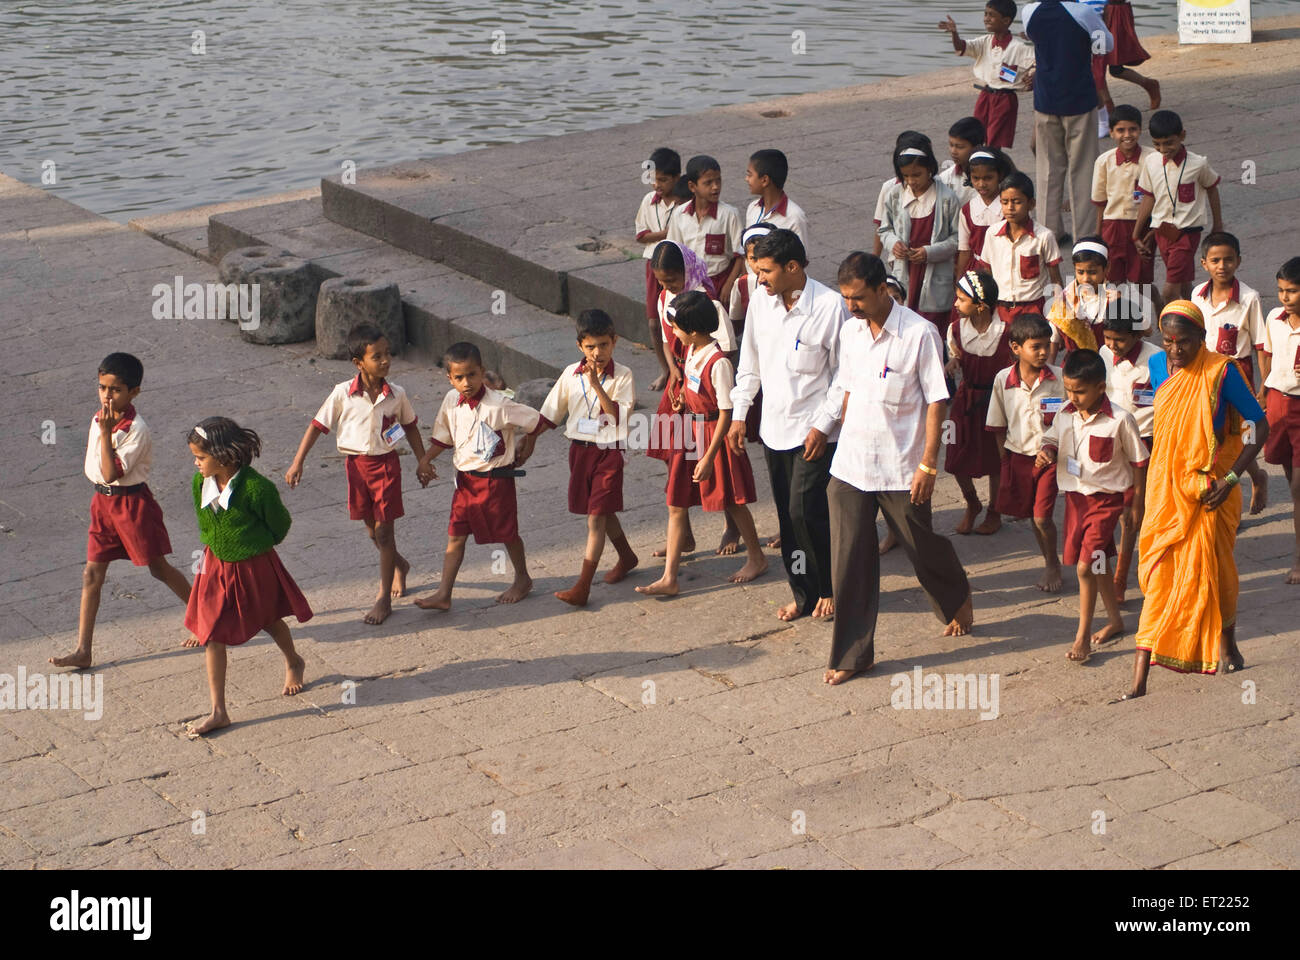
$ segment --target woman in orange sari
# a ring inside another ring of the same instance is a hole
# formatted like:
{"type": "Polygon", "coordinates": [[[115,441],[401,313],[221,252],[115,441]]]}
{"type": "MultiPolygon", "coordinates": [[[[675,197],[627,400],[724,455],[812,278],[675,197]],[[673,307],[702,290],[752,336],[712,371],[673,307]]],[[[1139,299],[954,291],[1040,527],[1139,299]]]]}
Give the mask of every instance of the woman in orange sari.
{"type": "Polygon", "coordinates": [[[1139,585],[1145,598],[1138,631],[1133,687],[1121,700],[1145,696],[1149,665],[1153,662],[1179,672],[1212,673],[1239,670],[1245,665],[1234,638],[1239,579],[1233,553],[1242,504],[1238,479],[1267,439],[1268,426],[1263,413],[1234,361],[1205,347],[1205,322],[1199,309],[1188,300],[1169,303],[1159,316],[1165,355],[1150,358],[1155,416],[1152,454],[1147,474],[1146,511],[1139,538],[1139,585]]]}

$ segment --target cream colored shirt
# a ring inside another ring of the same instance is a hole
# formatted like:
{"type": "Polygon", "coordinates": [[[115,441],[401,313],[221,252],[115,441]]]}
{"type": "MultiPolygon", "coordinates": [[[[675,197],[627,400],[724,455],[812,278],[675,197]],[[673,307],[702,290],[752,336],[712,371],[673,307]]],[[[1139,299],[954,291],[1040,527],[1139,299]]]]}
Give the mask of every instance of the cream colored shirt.
{"type": "MultiPolygon", "coordinates": [[[[666,232],[676,206],[674,199],[661,199],[657,192],[652,190],[643,197],[635,218],[636,235],[639,240],[643,234],[666,232]]],[[[649,260],[652,256],[656,243],[643,243],[643,258],[649,260]]]]}
{"type": "MultiPolygon", "coordinates": [[[[719,319],[719,324],[717,329],[712,335],[724,352],[732,352],[737,349],[736,338],[729,311],[717,300],[713,300],[719,319]]],[[[666,290],[661,290],[658,300],[657,309],[660,321],[661,342],[665,342],[664,337],[665,324],[669,325],[666,311],[673,298],[666,290]]],[[[751,277],[750,283],[757,287],[756,283],[751,277]]],[[[733,293],[736,288],[733,284],[733,293]]]]}
{"type": "Polygon", "coordinates": [[[1137,180],[1144,162],[1151,154],[1156,153],[1153,149],[1139,144],[1136,159],[1121,161],[1118,148],[1107,151],[1100,156],[1093,167],[1092,198],[1094,204],[1103,207],[1103,219],[1136,221],[1138,211],[1137,180]]]}
{"type": "Polygon", "coordinates": [[[1013,243],[1008,232],[1011,225],[1004,220],[999,226],[990,228],[985,237],[981,258],[988,264],[999,289],[999,299],[1003,301],[1025,302],[1043,298],[1050,278],[1047,267],[1060,264],[1061,256],[1055,236],[1051,230],[1030,220],[1027,225],[1027,232],[1013,243]]]}
{"type": "Polygon", "coordinates": [[[1150,358],[1163,352],[1150,341],[1140,340],[1134,350],[1117,359],[1108,346],[1101,346],[1099,352],[1106,365],[1107,373],[1107,394],[1113,405],[1126,410],[1134,417],[1141,437],[1146,438],[1153,436],[1154,412],[1154,392],[1149,369],[1150,358]]]}
{"type": "Polygon", "coordinates": [[[1251,357],[1257,345],[1264,339],[1264,317],[1258,291],[1234,279],[1233,292],[1226,301],[1216,307],[1211,304],[1212,280],[1194,288],[1192,300],[1201,309],[1206,325],[1206,344],[1208,348],[1235,358],[1251,357]]]}
{"type": "Polygon", "coordinates": [[[1300,360],[1300,326],[1293,327],[1284,308],[1280,307],[1270,313],[1265,325],[1264,339],[1260,349],[1271,355],[1271,371],[1264,385],[1292,396],[1300,396],[1300,376],[1296,375],[1295,366],[1300,360]]]}
{"type": "Polygon", "coordinates": [[[968,318],[960,317],[957,323],[950,324],[947,335],[947,341],[950,354],[958,348],[954,332],[960,325],[961,351],[976,356],[991,356],[997,351],[1007,324],[995,314],[988,327],[983,333],[979,333],[968,318]]]}
{"type": "MultiPolygon", "coordinates": [[[[733,406],[731,396],[734,385],[734,370],[730,361],[724,356],[714,364],[709,374],[719,410],[731,410],[733,406]]],[[[716,341],[712,341],[698,350],[692,348],[688,353],[684,366],[685,381],[692,391],[700,393],[700,380],[705,366],[714,353],[720,349],[716,341]]]]}
{"type": "MultiPolygon", "coordinates": [[[[1002,219],[1002,213],[1000,197],[996,196],[987,205],[976,192],[966,205],[969,210],[972,222],[977,226],[985,226],[991,229],[996,227],[1002,219]]],[[[965,216],[959,214],[958,233],[958,249],[964,251],[973,251],[971,244],[971,232],[965,216]]],[[[978,259],[985,260],[982,249],[978,259]]]]}
{"type": "Polygon", "coordinates": [[[343,454],[378,456],[391,452],[403,436],[402,430],[390,431],[395,424],[402,427],[415,426],[417,418],[404,389],[386,380],[377,398],[372,402],[362,386],[359,374],[352,379],[336,385],[313,419],[313,424],[324,434],[334,433],[338,451],[343,454]]]}
{"type": "Polygon", "coordinates": [[[89,432],[87,453],[84,465],[85,476],[94,483],[115,486],[129,486],[147,482],[152,460],[152,445],[151,434],[144,420],[136,413],[133,405],[128,405],[110,437],[115,460],[123,475],[110,483],[103,477],[100,466],[100,434],[98,413],[93,417],[89,432]]]}
{"type": "Polygon", "coordinates": [[[740,246],[742,229],[739,213],[735,207],[720,201],[708,212],[702,222],[697,215],[695,201],[693,200],[678,208],[670,219],[667,239],[688,247],[704,260],[710,276],[715,276],[732,263],[738,251],[743,256],[740,246]]]}
{"type": "Polygon", "coordinates": [[[799,237],[804,246],[806,255],[810,254],[808,234],[808,217],[803,209],[783,194],[781,200],[773,207],[766,210],[762,207],[761,198],[756,198],[748,205],[743,226],[748,227],[760,222],[770,223],[779,228],[791,230],[799,237]]]}
{"type": "Polygon", "coordinates": [[[1154,205],[1150,223],[1154,229],[1167,221],[1180,229],[1206,226],[1209,219],[1209,206],[1206,191],[1220,182],[1220,177],[1210,166],[1206,157],[1186,151],[1184,147],[1176,157],[1167,161],[1158,151],[1152,151],[1141,163],[1137,185],[1140,191],[1154,197],[1154,205]]]}
{"type": "Polygon", "coordinates": [[[1065,406],[1043,438],[1043,446],[1057,447],[1057,481],[1059,490],[1087,495],[1099,493],[1121,493],[1134,485],[1135,469],[1147,465],[1149,453],[1139,434],[1138,427],[1132,415],[1103,396],[1100,409],[1088,419],[1070,403],[1065,406]]]}
{"type": "Polygon", "coordinates": [[[213,507],[213,512],[228,509],[233,490],[233,481],[241,471],[237,469],[227,482],[224,488],[219,488],[215,477],[211,476],[205,477],[201,485],[200,498],[200,507],[205,508],[216,503],[213,507]]]}
{"type": "Polygon", "coordinates": [[[992,34],[983,34],[965,40],[964,55],[974,58],[973,71],[977,83],[997,89],[1030,90],[1026,75],[1035,62],[1035,51],[1033,45],[1012,34],[1004,46],[994,46],[992,34]]]}
{"type": "Polygon", "coordinates": [[[1065,403],[1061,368],[1047,365],[1040,371],[1038,380],[1031,385],[1020,380],[1018,362],[996,374],[985,425],[990,429],[1005,431],[1004,444],[1009,451],[1035,457],[1040,449],[1043,436],[1065,403]]]}
{"type": "Polygon", "coordinates": [[[432,442],[445,449],[453,449],[453,462],[458,471],[485,471],[511,465],[515,460],[518,436],[534,433],[540,421],[540,412],[507,398],[501,392],[484,387],[476,400],[466,400],[454,389],[447,391],[433,426],[432,442]]]}
{"type": "Polygon", "coordinates": [[[618,408],[617,420],[604,413],[600,401],[585,372],[585,360],[570,365],[563,370],[543,404],[539,415],[554,427],[564,423],[564,435],[571,440],[580,440],[605,446],[614,446],[626,442],[628,419],[635,403],[635,391],[632,370],[611,360],[601,377],[601,386],[618,408]]]}

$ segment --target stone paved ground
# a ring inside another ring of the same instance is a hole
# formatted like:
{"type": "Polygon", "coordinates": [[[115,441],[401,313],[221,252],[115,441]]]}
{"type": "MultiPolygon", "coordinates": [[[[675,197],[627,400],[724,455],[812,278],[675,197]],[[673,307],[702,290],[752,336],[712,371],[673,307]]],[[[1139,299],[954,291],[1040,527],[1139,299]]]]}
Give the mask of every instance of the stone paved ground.
{"type": "MultiPolygon", "coordinates": [[[[374,554],[345,513],[341,459],[319,443],[303,486],[283,493],[296,522],[280,553],[318,613],[293,634],[308,663],[308,690],[294,699],[280,698],[281,659],[265,635],[232,653],[228,695],[236,726],[203,742],[186,741],[182,724],[208,709],[202,655],[183,649],[179,604],[142,570],[115,563],[101,608],[96,660],[104,682],[104,716],[92,722],[76,711],[0,710],[0,866],[23,867],[581,866],[586,867],[1277,867],[1300,863],[1295,592],[1281,584],[1292,540],[1281,475],[1273,469],[1272,507],[1244,527],[1237,547],[1243,586],[1239,632],[1250,670],[1230,680],[1155,672],[1149,698],[1111,706],[1131,672],[1131,635],[1080,668],[1064,660],[1078,610],[1074,592],[1047,598],[1029,586],[1039,560],[1025,525],[1011,524],[991,540],[956,538],[975,590],[976,632],[944,640],[901,554],[885,559],[878,666],[871,676],[832,690],[821,685],[829,628],[807,620],[786,626],[773,617],[788,590],[775,572],[747,587],[724,583],[738,562],[701,553],[684,568],[686,595],[669,603],[642,599],[630,587],[652,578],[651,562],[622,587],[597,586],[590,609],[572,612],[549,596],[575,574],[583,522],[563,513],[564,445],[547,437],[522,482],[521,518],[537,593],[513,609],[490,602],[504,584],[486,548],[471,548],[453,613],[439,618],[404,605],[379,629],[358,623],[374,584],[374,554]],[[891,677],[914,670],[1000,676],[999,716],[982,721],[977,710],[893,710],[891,677]]],[[[10,408],[0,427],[0,673],[43,672],[46,657],[74,645],[89,491],[80,472],[98,360],[112,348],[133,351],[147,362],[139,408],[156,432],[154,483],[182,567],[198,545],[188,492],[187,427],[217,412],[257,427],[266,442],[263,472],[282,475],[308,417],[348,366],[311,359],[310,348],[245,345],[229,323],[150,320],[151,286],[181,273],[188,282],[216,280],[209,264],[9,179],[0,180],[0,307],[11,371],[10,408]]],[[[410,482],[399,542],[412,560],[417,594],[436,580],[451,489],[443,480],[423,491],[410,482]]],[[[660,468],[634,457],[628,471],[626,527],[644,559],[663,536],[660,468]]],[[[1296,143],[1279,144],[1267,120],[1224,112],[1205,119],[1219,138],[1266,144],[1294,167],[1296,143]]],[[[426,363],[402,359],[393,370],[427,421],[444,389],[426,363]]],[[[935,495],[939,529],[954,526],[959,494],[946,478],[935,495]]],[[[760,468],[759,531],[772,533],[776,523],[760,468]]],[[[695,521],[704,544],[721,524],[712,515],[695,521]]],[[[1271,201],[1294,199],[1294,186],[1277,184],[1271,201]]],[[[1125,617],[1135,627],[1141,602],[1132,598],[1125,617]]]]}

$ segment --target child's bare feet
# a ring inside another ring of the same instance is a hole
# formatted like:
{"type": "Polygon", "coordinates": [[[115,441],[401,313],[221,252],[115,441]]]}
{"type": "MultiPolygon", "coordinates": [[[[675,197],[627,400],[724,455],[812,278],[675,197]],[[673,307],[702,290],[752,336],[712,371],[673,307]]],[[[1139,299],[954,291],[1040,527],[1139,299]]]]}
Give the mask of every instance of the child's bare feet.
{"type": "Polygon", "coordinates": [[[201,644],[198,638],[192,635],[186,639],[182,643],[183,648],[193,648],[201,646],[201,644]]]}
{"type": "Polygon", "coordinates": [[[634,589],[639,593],[652,596],[663,596],[667,597],[676,596],[679,591],[678,585],[676,581],[669,581],[665,578],[662,578],[648,585],[638,586],[634,589]]]}
{"type": "Polygon", "coordinates": [[[229,726],[231,721],[226,711],[215,711],[201,722],[191,722],[186,725],[187,738],[194,740],[212,731],[229,726]]]}
{"type": "Polygon", "coordinates": [[[974,534],[986,536],[994,534],[1001,528],[1002,524],[1001,515],[991,509],[986,511],[985,518],[981,524],[974,529],[974,534]]]}
{"type": "Polygon", "coordinates": [[[432,594],[427,597],[416,599],[413,604],[422,609],[446,611],[450,609],[451,603],[450,593],[440,588],[432,594]]]}
{"type": "Polygon", "coordinates": [[[533,587],[533,580],[528,575],[516,575],[516,579],[508,589],[498,596],[497,603],[515,603],[527,596],[533,587]]]}
{"type": "Polygon", "coordinates": [[[1285,581],[1288,585],[1295,585],[1300,584],[1300,560],[1296,560],[1298,561],[1294,564],[1285,581]]]}
{"type": "Polygon", "coordinates": [[[661,392],[663,389],[667,381],[667,373],[662,373],[649,384],[649,389],[654,392],[661,392]]]}
{"type": "Polygon", "coordinates": [[[92,663],[91,651],[78,649],[71,654],[63,656],[48,658],[48,662],[58,667],[73,667],[79,669],[89,668],[92,663]]]}
{"type": "Polygon", "coordinates": [[[1161,88],[1159,82],[1153,78],[1149,78],[1142,85],[1150,99],[1150,109],[1154,111],[1158,109],[1162,101],[1161,92],[1161,88]]]}
{"type": "Polygon", "coordinates": [[[798,619],[802,615],[799,604],[794,601],[792,601],[778,608],[777,615],[778,619],[788,622],[798,619]]]}
{"type": "Polygon", "coordinates": [[[750,558],[747,562],[739,571],[728,578],[730,582],[737,583],[749,582],[761,576],[768,568],[768,563],[762,553],[750,558]]]}
{"type": "Polygon", "coordinates": [[[889,530],[884,540],[879,545],[879,555],[883,556],[893,549],[898,546],[898,541],[892,530],[889,530]]]}
{"type": "Polygon", "coordinates": [[[740,540],[740,534],[737,529],[736,531],[725,531],[719,545],[715,551],[717,555],[733,555],[738,552],[740,540]]]}
{"type": "Polygon", "coordinates": [[[812,613],[812,617],[819,620],[833,618],[834,614],[834,601],[832,597],[820,597],[812,613]]]}
{"type": "MultiPolygon", "coordinates": [[[[697,547],[693,536],[690,536],[686,541],[683,547],[683,556],[693,553],[697,547]]],[[[657,558],[664,558],[667,554],[667,547],[653,551],[652,557],[657,558]]]]}
{"type": "Polygon", "coordinates": [[[1073,645],[1067,655],[1067,659],[1073,662],[1081,664],[1086,663],[1090,657],[1091,651],[1088,637],[1084,635],[1082,636],[1077,636],[1073,645]]]}
{"type": "Polygon", "coordinates": [[[396,598],[404,596],[406,591],[407,579],[410,568],[410,563],[403,558],[395,566],[391,597],[396,598]]]}
{"type": "MultiPolygon", "coordinates": [[[[839,670],[827,669],[824,673],[823,678],[823,682],[831,685],[837,685],[841,684],[854,676],[859,672],[864,672],[866,671],[839,670]]],[[[866,670],[870,670],[871,666],[867,666],[866,670]]]]}
{"type": "Polygon", "coordinates": [[[944,630],[943,636],[963,636],[969,633],[974,623],[972,598],[968,594],[968,597],[944,630]]]}
{"type": "Polygon", "coordinates": [[[967,535],[971,533],[976,519],[978,518],[982,505],[979,501],[968,501],[962,519],[953,532],[959,535],[967,535]]]}
{"type": "MultiPolygon", "coordinates": [[[[363,617],[363,622],[367,624],[374,625],[382,624],[392,612],[391,600],[389,596],[378,596],[371,610],[363,617]]],[[[393,594],[396,595],[396,589],[393,594]]]]}
{"type": "Polygon", "coordinates": [[[1046,569],[1044,575],[1036,585],[1041,591],[1052,593],[1059,592],[1063,582],[1061,569],[1059,565],[1053,565],[1046,569]]]}
{"type": "Polygon", "coordinates": [[[780,550],[782,545],[781,537],[779,535],[769,539],[766,544],[766,548],[771,549],[780,550]]]}
{"type": "Polygon", "coordinates": [[[295,656],[294,660],[286,664],[285,684],[281,695],[291,696],[301,692],[304,686],[304,672],[305,662],[301,656],[295,656]]]}
{"type": "Polygon", "coordinates": [[[1110,621],[1101,629],[1092,634],[1091,645],[1096,646],[1101,646],[1114,641],[1125,633],[1125,624],[1121,618],[1117,621],[1110,621]]]}

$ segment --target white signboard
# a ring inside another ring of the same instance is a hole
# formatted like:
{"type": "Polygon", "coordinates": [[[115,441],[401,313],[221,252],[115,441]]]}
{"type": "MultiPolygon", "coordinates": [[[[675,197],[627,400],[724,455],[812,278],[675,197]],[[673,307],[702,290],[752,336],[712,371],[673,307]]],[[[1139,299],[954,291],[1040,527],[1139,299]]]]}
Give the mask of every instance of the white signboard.
{"type": "Polygon", "coordinates": [[[1252,39],[1250,0],[1179,0],[1179,43],[1250,43],[1252,39]]]}

